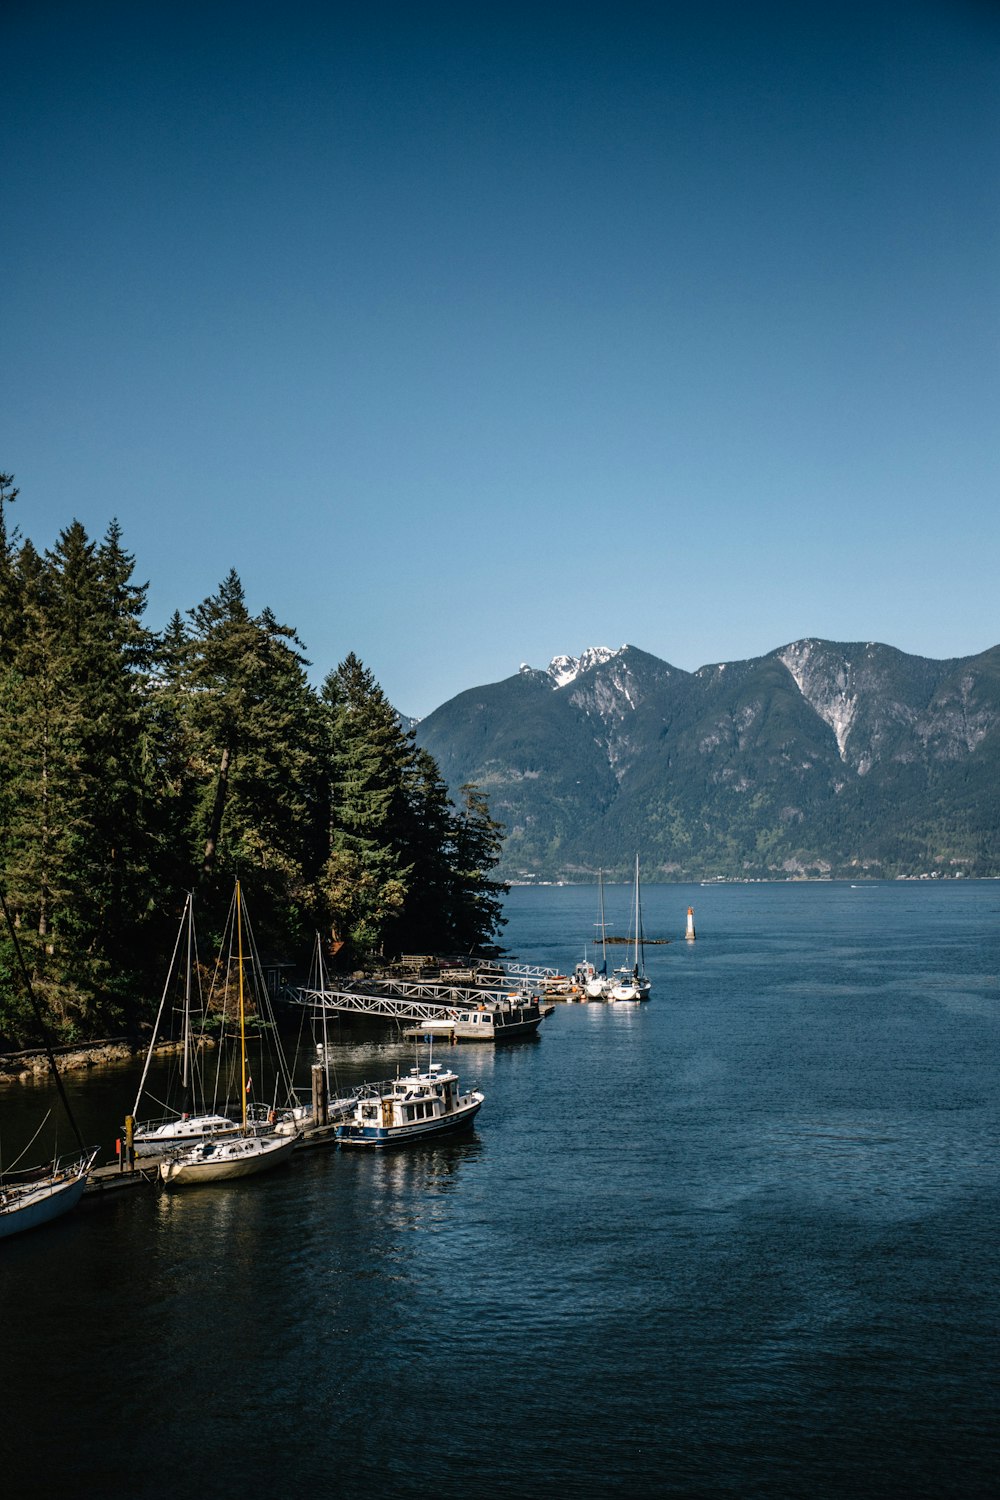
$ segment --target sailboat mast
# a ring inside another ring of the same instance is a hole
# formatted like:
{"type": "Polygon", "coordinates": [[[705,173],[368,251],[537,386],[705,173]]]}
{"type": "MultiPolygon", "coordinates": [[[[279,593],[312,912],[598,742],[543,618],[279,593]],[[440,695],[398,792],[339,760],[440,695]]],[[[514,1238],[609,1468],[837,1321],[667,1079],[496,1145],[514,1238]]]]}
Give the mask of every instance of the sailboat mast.
{"type": "Polygon", "coordinates": [[[634,901],[635,924],[634,943],[634,965],[636,973],[638,973],[639,961],[640,926],[639,893],[639,857],[637,852],[635,860],[635,878],[634,901]]]}
{"type": "Polygon", "coordinates": [[[182,1096],[183,1108],[187,1108],[190,1083],[190,1028],[192,955],[193,939],[193,893],[187,895],[186,971],[185,978],[183,1043],[181,1084],[183,1092],[182,1096]]]}
{"type": "Polygon", "coordinates": [[[245,1009],[242,934],[242,903],[240,883],[237,878],[236,885],[236,907],[237,929],[239,1011],[241,1051],[241,1080],[242,1124],[245,1131],[247,1122],[247,1066],[245,1024],[245,1009]]]}
{"type": "Polygon", "coordinates": [[[33,1012],[39,1035],[45,1050],[50,1070],[66,1114],[81,1151],[87,1150],[75,1117],[72,1111],[56,1062],[48,1032],[23,956],[15,925],[10,913],[4,892],[0,888],[0,903],[14,950],[18,971],[33,1012]]]}

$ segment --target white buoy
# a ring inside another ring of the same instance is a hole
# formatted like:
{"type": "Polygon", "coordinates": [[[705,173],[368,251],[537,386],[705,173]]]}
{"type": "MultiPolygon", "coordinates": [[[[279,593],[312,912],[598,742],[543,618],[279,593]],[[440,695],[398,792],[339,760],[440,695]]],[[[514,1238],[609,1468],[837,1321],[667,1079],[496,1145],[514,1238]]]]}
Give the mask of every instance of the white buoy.
{"type": "Polygon", "coordinates": [[[689,906],[687,912],[687,925],[685,937],[687,941],[691,942],[695,941],[696,937],[693,907],[689,906]]]}

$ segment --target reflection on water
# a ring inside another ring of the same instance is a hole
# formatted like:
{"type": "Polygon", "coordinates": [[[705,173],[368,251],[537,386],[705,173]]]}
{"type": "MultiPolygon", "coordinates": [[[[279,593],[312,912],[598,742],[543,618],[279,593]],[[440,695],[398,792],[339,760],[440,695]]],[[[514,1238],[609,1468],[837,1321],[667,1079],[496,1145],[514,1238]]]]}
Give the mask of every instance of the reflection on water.
{"type": "MultiPolygon", "coordinates": [[[[560,1005],[531,1045],[434,1050],[487,1099],[471,1135],[389,1153],[303,1152],[274,1174],[172,1195],[138,1192],[1,1247],[0,1310],[8,1358],[5,1414],[22,1441],[5,1455],[12,1494],[93,1491],[147,1497],[382,1488],[404,1497],[473,1483],[502,1500],[553,1488],[565,1496],[928,1497],[992,1494],[996,1389],[997,1003],[1000,891],[971,883],[930,891],[883,887],[653,887],[643,895],[648,930],[682,938],[687,905],[695,905],[698,939],[649,950],[654,998],[642,1006],[560,1005]],[[44,1486],[32,1456],[45,1446],[44,1486]]],[[[564,969],[593,927],[594,888],[512,891],[508,943],[525,960],[564,969]]],[[[330,1037],[339,1089],[425,1064],[427,1053],[393,1033],[339,1022],[330,1037]]],[[[91,1130],[110,1145],[135,1081],[125,1067],[71,1082],[91,1130]]],[[[47,1090],[0,1089],[5,1140],[47,1090]]]]}

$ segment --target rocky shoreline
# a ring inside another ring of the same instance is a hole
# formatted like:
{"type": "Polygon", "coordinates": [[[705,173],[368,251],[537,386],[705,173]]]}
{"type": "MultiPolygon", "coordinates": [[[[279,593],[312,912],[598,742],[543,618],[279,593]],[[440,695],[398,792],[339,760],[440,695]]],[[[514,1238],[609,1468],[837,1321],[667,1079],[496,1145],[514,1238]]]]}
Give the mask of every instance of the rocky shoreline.
{"type": "MultiPolygon", "coordinates": [[[[128,1059],[134,1056],[136,1049],[123,1037],[53,1049],[60,1072],[80,1071],[128,1059]]],[[[0,1080],[32,1082],[50,1073],[48,1058],[44,1050],[31,1050],[0,1055],[0,1080]]]]}

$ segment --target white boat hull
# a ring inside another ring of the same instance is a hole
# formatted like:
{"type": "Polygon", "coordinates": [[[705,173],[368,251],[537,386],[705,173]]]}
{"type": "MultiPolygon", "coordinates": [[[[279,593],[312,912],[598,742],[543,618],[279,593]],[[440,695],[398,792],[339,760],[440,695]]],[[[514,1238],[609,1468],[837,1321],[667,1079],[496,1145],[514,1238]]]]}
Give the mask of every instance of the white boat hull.
{"type": "Polygon", "coordinates": [[[160,1176],[165,1186],[173,1187],[231,1180],[257,1174],[277,1166],[288,1159],[296,1143],[296,1136],[270,1137],[241,1137],[234,1140],[210,1141],[160,1162],[160,1176]]]}

